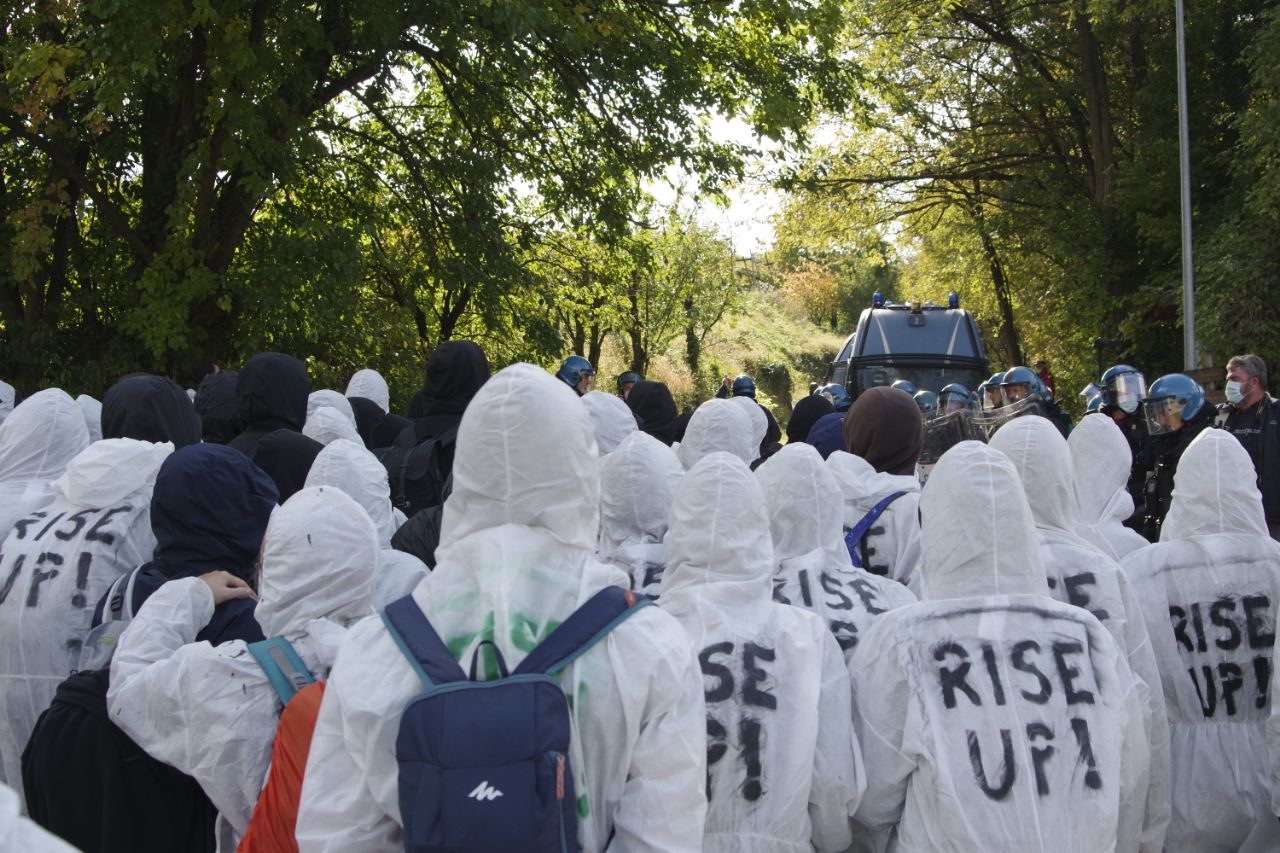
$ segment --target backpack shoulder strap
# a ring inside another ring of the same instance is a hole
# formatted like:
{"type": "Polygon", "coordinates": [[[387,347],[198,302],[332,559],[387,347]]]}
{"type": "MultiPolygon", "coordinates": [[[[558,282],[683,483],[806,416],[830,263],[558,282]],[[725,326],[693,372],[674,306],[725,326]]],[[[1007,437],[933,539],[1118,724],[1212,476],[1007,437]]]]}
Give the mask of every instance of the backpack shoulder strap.
{"type": "Polygon", "coordinates": [[[394,642],[413,667],[425,686],[429,689],[437,684],[468,680],[466,675],[410,594],[390,603],[380,615],[394,642]]]}
{"type": "Polygon", "coordinates": [[[620,587],[606,587],[598,592],[573,613],[535,648],[521,663],[512,674],[540,673],[554,675],[565,668],[635,612],[653,603],[651,599],[620,587]]]}
{"type": "Polygon", "coordinates": [[[868,511],[858,523],[846,533],[845,538],[846,545],[858,566],[862,568],[861,561],[856,557],[860,552],[855,550],[859,547],[869,531],[882,514],[894,501],[906,494],[903,490],[889,494],[868,511]]]}
{"type": "Polygon", "coordinates": [[[282,637],[277,636],[262,641],[248,644],[248,650],[264,672],[283,704],[287,705],[298,691],[316,681],[313,675],[303,662],[289,642],[282,637]]]}

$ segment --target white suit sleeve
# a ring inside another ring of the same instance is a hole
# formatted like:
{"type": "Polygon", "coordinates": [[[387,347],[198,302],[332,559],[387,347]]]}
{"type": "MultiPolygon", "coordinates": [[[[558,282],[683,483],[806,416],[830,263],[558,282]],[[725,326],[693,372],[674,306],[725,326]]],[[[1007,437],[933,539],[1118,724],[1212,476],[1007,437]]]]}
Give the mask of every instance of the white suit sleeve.
{"type": "Polygon", "coordinates": [[[1270,712],[1265,728],[1266,741],[1270,758],[1272,809],[1276,815],[1280,817],[1280,694],[1280,667],[1273,665],[1269,690],[1270,702],[1270,712]]]}
{"type": "Polygon", "coordinates": [[[1125,696],[1125,721],[1120,757],[1120,796],[1117,826],[1117,851],[1138,850],[1145,841],[1146,826],[1144,820],[1148,810],[1145,792],[1150,789],[1147,780],[1151,761],[1149,732],[1143,721],[1147,711],[1140,681],[1131,675],[1129,668],[1122,658],[1116,658],[1116,672],[1122,683],[1128,681],[1132,683],[1125,696]]]}
{"type": "MultiPolygon", "coordinates": [[[[229,668],[242,673],[257,666],[238,640],[215,647],[193,641],[215,612],[213,597],[209,587],[196,577],[169,581],[152,594],[123,633],[112,661],[108,703],[110,719],[151,756],[194,777],[238,834],[244,832],[264,779],[246,768],[263,766],[263,734],[255,731],[257,721],[239,712],[242,707],[262,701],[262,690],[242,690],[248,678],[235,679],[229,668]],[[209,687],[209,691],[192,691],[193,683],[209,687]]],[[[269,745],[274,728],[264,734],[269,745]]]]}
{"type": "Polygon", "coordinates": [[[658,853],[662,851],[701,851],[706,815],[706,713],[702,673],[685,637],[676,646],[683,649],[685,654],[669,656],[653,683],[652,699],[631,754],[631,760],[619,805],[613,815],[614,836],[607,849],[612,853],[658,853]],[[681,803],[679,809],[672,810],[672,801],[681,803]]]}
{"type": "Polygon", "coordinates": [[[819,722],[808,811],[812,826],[812,843],[822,853],[845,850],[853,840],[849,822],[867,785],[861,754],[852,726],[852,696],[849,676],[843,654],[831,634],[823,628],[817,641],[822,645],[821,677],[822,681],[819,699],[819,722]]]}
{"type": "MultiPolygon", "coordinates": [[[[376,736],[377,721],[361,720],[352,725],[351,712],[343,698],[349,683],[359,688],[362,658],[376,659],[372,633],[385,631],[376,620],[369,620],[352,628],[339,652],[328,681],[312,737],[299,803],[296,838],[301,853],[360,850],[364,853],[395,853],[404,849],[398,815],[387,814],[369,788],[368,739],[376,736]]],[[[388,711],[396,720],[385,725],[398,725],[399,705],[388,711]]],[[[393,757],[390,766],[396,768],[393,757]]]]}
{"type": "Polygon", "coordinates": [[[907,673],[898,658],[894,620],[886,615],[879,618],[858,645],[850,665],[854,702],[854,729],[863,755],[867,786],[855,815],[857,821],[871,830],[887,829],[898,823],[904,806],[909,779],[917,764],[905,751],[906,727],[913,705],[907,673]]]}
{"type": "Polygon", "coordinates": [[[1144,706],[1144,724],[1147,730],[1150,768],[1147,780],[1146,802],[1140,848],[1141,853],[1161,853],[1171,815],[1170,793],[1171,777],[1170,733],[1162,682],[1142,609],[1123,573],[1117,575],[1126,613],[1126,650],[1129,667],[1138,683],[1139,696],[1144,706]]]}

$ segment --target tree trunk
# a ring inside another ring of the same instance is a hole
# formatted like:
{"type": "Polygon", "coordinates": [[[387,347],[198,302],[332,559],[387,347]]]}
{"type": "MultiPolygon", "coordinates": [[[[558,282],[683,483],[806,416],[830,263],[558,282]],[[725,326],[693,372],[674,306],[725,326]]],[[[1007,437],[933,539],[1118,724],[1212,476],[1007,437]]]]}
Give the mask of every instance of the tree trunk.
{"type": "MultiPolygon", "coordinates": [[[[1007,281],[1000,258],[989,229],[979,201],[970,200],[969,212],[975,224],[982,246],[984,258],[988,266],[1001,317],[999,337],[1009,365],[1023,365],[1023,357],[1015,323],[1012,302],[1007,281]]],[[[979,195],[979,188],[975,185],[974,189],[975,197],[979,195]]]]}

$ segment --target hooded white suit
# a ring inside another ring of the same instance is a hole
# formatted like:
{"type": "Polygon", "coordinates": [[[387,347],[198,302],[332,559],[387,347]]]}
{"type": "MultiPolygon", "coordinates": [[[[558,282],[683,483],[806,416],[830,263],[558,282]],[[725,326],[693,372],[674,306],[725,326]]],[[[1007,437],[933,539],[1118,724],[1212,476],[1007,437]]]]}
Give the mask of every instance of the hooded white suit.
{"type": "Polygon", "coordinates": [[[15,407],[16,389],[10,384],[0,379],[0,425],[11,414],[15,407]]]}
{"type": "Polygon", "coordinates": [[[752,397],[741,395],[728,398],[732,402],[737,402],[747,414],[751,421],[751,438],[754,448],[759,448],[767,435],[768,429],[768,417],[761,406],[752,397]]]}
{"type": "Polygon", "coordinates": [[[372,598],[374,610],[380,610],[393,601],[410,593],[429,574],[426,567],[416,556],[391,548],[391,539],[400,523],[391,505],[386,467],[357,440],[337,439],[327,446],[315,457],[305,482],[306,487],[332,486],[341,490],[358,503],[376,526],[381,551],[378,571],[374,579],[372,598]]]}
{"type": "Polygon", "coordinates": [[[666,445],[645,433],[637,431],[623,440],[616,450],[601,461],[601,520],[600,555],[603,560],[619,566],[630,575],[632,588],[648,595],[657,595],[666,563],[663,542],[667,530],[672,501],[683,470],[675,453],[666,445]]]}
{"type": "Polygon", "coordinates": [[[841,520],[843,504],[839,487],[816,449],[809,444],[788,444],[758,467],[755,474],[766,498],[775,562],[773,600],[808,609],[820,616],[848,660],[860,639],[878,615],[917,600],[904,585],[853,567],[844,541],[841,520]]]}
{"type": "Polygon", "coordinates": [[[101,421],[102,403],[93,397],[85,394],[80,394],[75,399],[83,414],[91,442],[102,440],[102,430],[101,421]]]}
{"type": "Polygon", "coordinates": [[[24,400],[0,426],[0,536],[7,536],[16,521],[41,508],[53,498],[51,482],[62,474],[71,460],[89,444],[89,436],[81,408],[61,389],[45,389],[24,400]]]}
{"type": "Polygon", "coordinates": [[[157,471],[174,446],[127,439],[111,439],[93,443],[73,459],[62,476],[51,485],[55,496],[50,504],[18,521],[0,549],[0,720],[0,756],[4,780],[21,792],[20,757],[38,717],[51,703],[58,685],[77,667],[82,645],[90,629],[95,605],[118,576],[149,560],[156,545],[150,525],[149,505],[157,471]]]}
{"type": "Polygon", "coordinates": [[[389,389],[387,383],[378,371],[366,368],[355,372],[349,382],[345,393],[345,397],[359,397],[371,400],[381,408],[384,413],[390,412],[389,389]]]}
{"type": "Polygon", "coordinates": [[[580,399],[591,417],[598,450],[602,458],[613,452],[624,439],[639,430],[635,417],[625,402],[614,395],[598,391],[590,391],[580,399]]]}
{"type": "Polygon", "coordinates": [[[1133,513],[1134,505],[1127,488],[1132,462],[1132,453],[1122,431],[1108,415],[1098,413],[1084,417],[1069,434],[1068,441],[1074,472],[1075,493],[1080,515],[1076,530],[1078,535],[1123,565],[1125,556],[1149,544],[1139,533],[1124,526],[1123,522],[1133,513]]]}
{"type": "Polygon", "coordinates": [[[1072,474],[1072,458],[1065,439],[1048,418],[1023,416],[1007,423],[992,437],[991,446],[1009,456],[1019,474],[1039,536],[1041,557],[1051,593],[1057,600],[1087,609],[1097,617],[1125,651],[1130,669],[1138,680],[1147,710],[1150,762],[1149,788],[1141,848],[1144,853],[1160,853],[1169,819],[1170,750],[1169,731],[1160,674],[1139,603],[1120,565],[1075,534],[1079,521],[1072,474]]]}
{"type": "Polygon", "coordinates": [[[1217,430],[1205,430],[1190,443],[1178,463],[1172,502],[1161,532],[1161,541],[1129,554],[1124,565],[1146,621],[1162,675],[1172,746],[1172,812],[1165,849],[1172,851],[1280,850],[1280,826],[1272,812],[1264,725],[1268,718],[1275,631],[1277,602],[1280,598],[1280,545],[1269,539],[1251,460],[1233,435],[1217,430]]]}
{"type": "MultiPolygon", "coordinates": [[[[267,774],[281,703],[264,672],[239,639],[216,646],[193,640],[213,615],[215,602],[208,586],[197,577],[167,582],[149,598],[123,633],[112,661],[108,705],[111,719],[150,755],[194,777],[238,837],[244,833],[267,774]]],[[[264,538],[262,566],[255,617],[267,637],[284,636],[317,680],[328,675],[347,626],[371,613],[370,594],[378,557],[377,537],[373,524],[353,500],[336,488],[318,487],[301,490],[273,513],[264,538]]]]}
{"type": "Polygon", "coordinates": [[[338,392],[330,389],[323,389],[311,392],[308,396],[306,420],[310,421],[317,411],[323,408],[332,408],[348,420],[354,431],[357,426],[354,411],[346,397],[338,392]]]}
{"type": "Polygon", "coordinates": [[[938,853],[997,850],[1024,853],[1103,853],[1136,849],[1142,821],[1148,757],[1141,696],[1122,651],[1093,615],[1049,598],[1035,531],[1013,467],[1004,456],[975,441],[954,446],[936,465],[921,497],[923,524],[922,600],[879,617],[854,654],[855,725],[869,779],[856,819],[874,830],[898,827],[891,850],[938,853]]]}
{"type": "MultiPolygon", "coordinates": [[[[412,595],[437,632],[466,668],[483,640],[493,641],[511,669],[558,623],[605,585],[627,586],[626,573],[594,559],[599,513],[599,465],[589,416],[569,387],[537,367],[520,363],[499,372],[482,387],[462,417],[453,472],[455,488],[445,504],[437,567],[412,595]]],[[[649,606],[625,621],[559,674],[567,695],[573,698],[570,758],[578,794],[579,838],[583,851],[699,850],[705,816],[706,733],[702,681],[687,635],[669,614],[649,606]]],[[[394,746],[404,706],[423,686],[379,619],[370,619],[351,630],[330,678],[311,747],[298,819],[298,839],[302,851],[390,851],[403,849],[394,746]]],[[[496,675],[491,660],[481,669],[487,679],[496,675]]]]}
{"type": "Polygon", "coordinates": [[[915,570],[920,560],[920,529],[917,512],[921,482],[914,475],[895,475],[878,471],[861,457],[842,451],[835,451],[828,457],[827,464],[842,491],[844,502],[843,526],[846,530],[855,526],[883,499],[896,492],[905,492],[902,496],[890,503],[870,530],[864,540],[870,564],[866,570],[912,586],[915,570]]]}
{"type": "Polygon", "coordinates": [[[325,405],[319,407],[308,416],[303,428],[303,434],[325,445],[341,439],[363,443],[352,420],[335,407],[325,405]]]}
{"type": "Polygon", "coordinates": [[[698,652],[707,703],[709,809],[703,850],[712,853],[770,853],[844,850],[851,841],[849,820],[865,785],[859,751],[852,734],[849,680],[843,656],[821,620],[810,612],[771,601],[772,551],[763,494],[743,461],[724,452],[707,455],[686,474],[675,495],[667,541],[671,563],[662,583],[662,607],[682,622],[698,652]]]}
{"type": "Polygon", "coordinates": [[[729,452],[749,464],[759,456],[759,444],[752,444],[753,429],[751,419],[744,408],[730,400],[714,398],[699,405],[689,420],[684,436],[677,449],[678,458],[687,471],[700,459],[711,452],[722,451],[729,452]]]}

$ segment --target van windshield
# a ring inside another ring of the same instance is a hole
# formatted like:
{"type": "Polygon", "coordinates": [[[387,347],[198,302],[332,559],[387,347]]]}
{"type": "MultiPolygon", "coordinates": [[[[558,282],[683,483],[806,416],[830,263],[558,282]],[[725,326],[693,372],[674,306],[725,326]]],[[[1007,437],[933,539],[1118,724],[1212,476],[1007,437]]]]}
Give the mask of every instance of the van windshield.
{"type": "Polygon", "coordinates": [[[854,370],[850,390],[854,396],[869,388],[879,386],[887,386],[900,379],[905,379],[911,382],[920,390],[940,391],[946,384],[955,383],[963,384],[967,390],[975,391],[988,377],[977,369],[909,366],[876,366],[854,370]]]}

